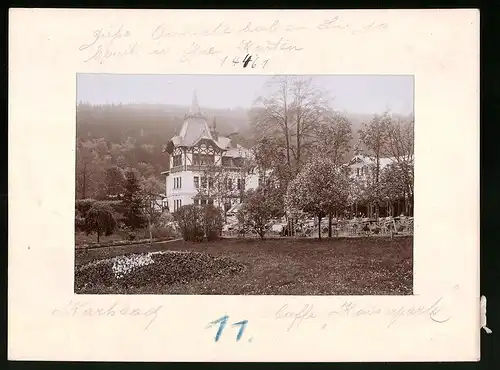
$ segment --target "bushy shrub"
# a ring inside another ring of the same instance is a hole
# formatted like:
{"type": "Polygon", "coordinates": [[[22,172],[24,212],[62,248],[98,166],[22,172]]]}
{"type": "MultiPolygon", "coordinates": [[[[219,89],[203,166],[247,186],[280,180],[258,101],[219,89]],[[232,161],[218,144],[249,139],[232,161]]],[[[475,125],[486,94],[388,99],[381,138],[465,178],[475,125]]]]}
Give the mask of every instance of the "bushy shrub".
{"type": "Polygon", "coordinates": [[[75,201],[76,215],[77,216],[84,218],[87,213],[96,202],[96,200],[94,199],[79,199],[75,201]]]}
{"type": "Polygon", "coordinates": [[[185,241],[202,241],[204,236],[203,225],[202,219],[201,210],[199,206],[191,205],[186,205],[179,208],[174,214],[174,218],[179,226],[180,232],[182,236],[185,241]]]}
{"type": "Polygon", "coordinates": [[[154,239],[158,239],[177,236],[175,230],[171,227],[162,227],[156,226],[152,228],[151,232],[154,239]]]}
{"type": "Polygon", "coordinates": [[[202,211],[205,234],[207,240],[211,241],[219,239],[221,234],[224,223],[224,219],[221,210],[217,208],[212,205],[202,206],[202,211]]]}
{"type": "Polygon", "coordinates": [[[212,205],[205,205],[201,206],[191,205],[181,206],[179,210],[174,213],[174,218],[178,225],[181,234],[186,241],[200,242],[204,240],[205,236],[209,240],[215,240],[219,238],[221,234],[223,225],[223,217],[220,210],[212,205]]]}

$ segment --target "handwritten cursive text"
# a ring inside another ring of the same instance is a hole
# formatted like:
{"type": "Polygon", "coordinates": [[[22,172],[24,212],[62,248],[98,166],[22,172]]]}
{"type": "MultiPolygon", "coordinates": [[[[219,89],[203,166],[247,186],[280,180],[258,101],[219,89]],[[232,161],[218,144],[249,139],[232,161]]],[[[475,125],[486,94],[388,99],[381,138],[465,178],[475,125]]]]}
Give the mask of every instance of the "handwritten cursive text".
{"type": "Polygon", "coordinates": [[[106,307],[93,307],[88,302],[76,301],[70,301],[66,307],[59,309],[54,309],[52,312],[52,316],[59,317],[87,317],[91,318],[104,317],[116,317],[120,316],[135,317],[143,317],[148,319],[147,323],[144,329],[146,331],[156,319],[160,310],[162,309],[163,305],[158,305],[158,306],[146,309],[142,309],[137,307],[132,307],[127,304],[122,304],[115,302],[106,307]]]}

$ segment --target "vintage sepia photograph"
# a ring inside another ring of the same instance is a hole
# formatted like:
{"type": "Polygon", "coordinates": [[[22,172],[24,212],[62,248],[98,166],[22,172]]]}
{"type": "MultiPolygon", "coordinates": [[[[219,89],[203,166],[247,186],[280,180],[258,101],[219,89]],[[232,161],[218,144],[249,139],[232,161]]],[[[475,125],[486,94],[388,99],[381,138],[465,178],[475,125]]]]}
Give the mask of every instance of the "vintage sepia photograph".
{"type": "Polygon", "coordinates": [[[414,76],[405,75],[176,75],[87,73],[77,75],[75,193],[75,245],[74,288],[76,294],[282,295],[413,295],[414,157],[414,76]]]}

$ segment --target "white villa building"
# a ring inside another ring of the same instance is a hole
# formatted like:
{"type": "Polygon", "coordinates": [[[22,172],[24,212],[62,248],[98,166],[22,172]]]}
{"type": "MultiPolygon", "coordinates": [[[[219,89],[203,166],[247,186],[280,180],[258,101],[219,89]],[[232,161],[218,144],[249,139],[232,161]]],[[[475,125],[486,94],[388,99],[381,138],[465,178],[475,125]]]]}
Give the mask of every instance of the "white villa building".
{"type": "MultiPolygon", "coordinates": [[[[368,171],[375,165],[375,162],[376,161],[365,155],[357,154],[348,162],[348,166],[350,170],[350,175],[353,177],[365,177],[368,175],[368,171]]],[[[394,162],[394,158],[390,157],[379,157],[380,170],[382,170],[394,162]]]]}
{"type": "Polygon", "coordinates": [[[174,212],[182,206],[190,204],[214,204],[227,210],[241,202],[241,196],[244,191],[258,186],[258,175],[244,167],[246,159],[250,158],[250,151],[237,144],[229,137],[222,136],[217,132],[215,117],[210,127],[207,122],[207,118],[200,110],[196,94],[194,91],[191,109],[185,116],[183,124],[179,134],[171,138],[167,144],[165,151],[169,154],[170,165],[169,170],[162,173],[166,176],[166,200],[169,211],[174,212]],[[209,173],[215,173],[214,177],[219,177],[219,182],[222,172],[224,176],[224,200],[217,196],[213,199],[210,195],[210,190],[214,185],[214,179],[209,173]]]}

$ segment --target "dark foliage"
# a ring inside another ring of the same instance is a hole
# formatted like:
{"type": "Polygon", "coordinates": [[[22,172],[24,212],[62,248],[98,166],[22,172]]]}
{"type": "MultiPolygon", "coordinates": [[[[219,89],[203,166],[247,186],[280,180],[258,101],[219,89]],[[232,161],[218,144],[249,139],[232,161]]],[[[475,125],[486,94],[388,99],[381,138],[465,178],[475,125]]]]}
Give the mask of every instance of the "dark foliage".
{"type": "Polygon", "coordinates": [[[219,209],[212,205],[205,205],[201,206],[197,205],[187,205],[182,207],[174,213],[174,217],[179,227],[184,240],[194,242],[202,242],[206,238],[210,241],[217,240],[221,234],[224,221],[220,209],[219,209]]]}
{"type": "Polygon", "coordinates": [[[118,279],[113,272],[113,259],[92,262],[77,268],[75,274],[75,289],[80,293],[93,293],[104,287],[113,289],[121,292],[136,288],[147,287],[144,293],[156,293],[157,283],[161,281],[161,285],[184,284],[193,281],[222,278],[228,278],[244,269],[244,265],[229,258],[212,256],[204,253],[190,252],[168,252],[164,253],[151,255],[154,263],[144,266],[137,267],[118,279]]]}
{"type": "Polygon", "coordinates": [[[126,178],[125,183],[123,201],[124,218],[123,221],[126,226],[132,230],[139,229],[145,226],[146,222],[142,209],[142,200],[140,194],[140,187],[139,178],[137,172],[132,170],[128,170],[125,175],[126,178]]]}
{"type": "Polygon", "coordinates": [[[113,212],[111,208],[108,204],[101,202],[95,202],[87,213],[86,212],[83,228],[87,234],[96,233],[98,244],[101,235],[111,235],[114,231],[116,227],[116,221],[114,217],[113,212]]]}

